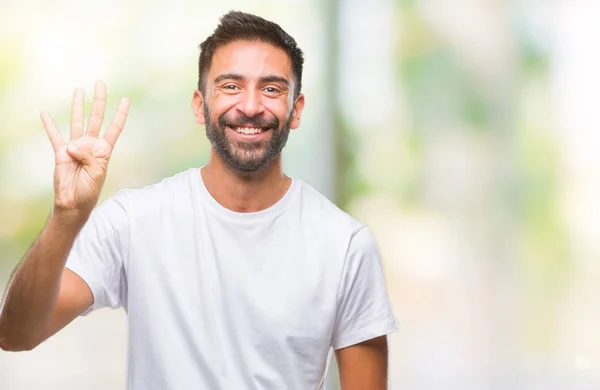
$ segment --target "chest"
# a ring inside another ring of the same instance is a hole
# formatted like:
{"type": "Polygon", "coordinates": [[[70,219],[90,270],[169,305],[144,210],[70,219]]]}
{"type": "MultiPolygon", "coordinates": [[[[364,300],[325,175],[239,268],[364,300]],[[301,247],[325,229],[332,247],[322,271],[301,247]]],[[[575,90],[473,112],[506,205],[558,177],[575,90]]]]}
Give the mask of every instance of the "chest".
{"type": "Polygon", "coordinates": [[[287,220],[273,221],[263,224],[232,225],[226,221],[201,219],[188,219],[183,217],[159,225],[147,226],[132,233],[132,249],[128,270],[130,308],[139,300],[151,301],[146,310],[177,311],[185,314],[186,322],[201,323],[209,316],[223,323],[243,322],[252,328],[298,329],[310,333],[326,333],[333,324],[336,308],[338,288],[343,270],[344,247],[298,222],[287,220]]]}

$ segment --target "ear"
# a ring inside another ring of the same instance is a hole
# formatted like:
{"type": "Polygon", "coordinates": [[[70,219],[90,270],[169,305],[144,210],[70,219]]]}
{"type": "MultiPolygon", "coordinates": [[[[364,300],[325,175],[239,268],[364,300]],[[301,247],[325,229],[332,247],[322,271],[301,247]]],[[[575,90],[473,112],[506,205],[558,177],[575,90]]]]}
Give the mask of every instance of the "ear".
{"type": "Polygon", "coordinates": [[[195,115],[196,119],[199,124],[203,125],[206,123],[206,119],[204,115],[204,109],[203,102],[204,100],[202,94],[198,89],[194,93],[191,105],[195,115]]]}
{"type": "Polygon", "coordinates": [[[304,107],[304,96],[303,94],[299,94],[294,104],[293,110],[292,113],[292,119],[290,124],[290,128],[293,129],[297,129],[300,125],[300,119],[302,111],[304,107]]]}

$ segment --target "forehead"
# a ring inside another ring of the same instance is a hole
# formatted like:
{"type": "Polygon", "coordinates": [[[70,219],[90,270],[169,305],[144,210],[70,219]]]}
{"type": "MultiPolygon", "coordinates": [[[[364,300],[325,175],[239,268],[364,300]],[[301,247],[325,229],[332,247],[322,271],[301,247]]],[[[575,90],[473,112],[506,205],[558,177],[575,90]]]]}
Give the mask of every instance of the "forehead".
{"type": "Polygon", "coordinates": [[[228,73],[238,74],[250,79],[271,75],[276,75],[288,79],[291,83],[292,77],[291,60],[286,52],[282,49],[261,41],[244,41],[235,41],[219,47],[215,50],[208,76],[210,82],[220,75],[228,73]]]}

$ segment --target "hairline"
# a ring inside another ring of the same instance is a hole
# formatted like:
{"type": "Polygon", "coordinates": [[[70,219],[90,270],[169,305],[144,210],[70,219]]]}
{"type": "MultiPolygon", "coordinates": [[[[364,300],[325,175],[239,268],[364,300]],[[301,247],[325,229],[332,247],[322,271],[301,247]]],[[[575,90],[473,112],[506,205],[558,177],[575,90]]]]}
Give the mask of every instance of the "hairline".
{"type": "Polygon", "coordinates": [[[201,87],[206,91],[208,76],[213,64],[214,57],[218,49],[236,42],[245,42],[254,43],[258,42],[270,45],[271,46],[284,52],[288,59],[292,77],[290,88],[294,99],[295,100],[300,93],[300,91],[295,91],[299,84],[298,76],[294,72],[294,66],[291,54],[287,52],[286,48],[271,42],[258,36],[254,38],[238,38],[222,43],[215,43],[215,47],[208,62],[209,66],[203,74],[200,80],[201,87]]]}

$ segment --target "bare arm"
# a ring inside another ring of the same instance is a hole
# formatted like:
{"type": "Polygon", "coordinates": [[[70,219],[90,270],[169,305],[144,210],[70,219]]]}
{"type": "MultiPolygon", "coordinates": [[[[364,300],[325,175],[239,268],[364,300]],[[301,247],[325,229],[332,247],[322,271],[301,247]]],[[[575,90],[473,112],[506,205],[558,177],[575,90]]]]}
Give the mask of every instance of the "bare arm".
{"type": "Polygon", "coordinates": [[[0,317],[0,347],[5,350],[15,351],[30,350],[69,323],[93,304],[93,296],[87,284],[71,271],[64,268],[67,257],[79,229],[62,224],[52,217],[46,227],[15,271],[6,294],[0,317]]]}
{"type": "Polygon", "coordinates": [[[341,386],[341,390],[387,390],[388,355],[387,340],[387,336],[381,336],[352,346],[336,350],[336,354],[339,370],[341,386]]]}
{"type": "Polygon", "coordinates": [[[76,274],[65,268],[65,263],[77,236],[96,204],[106,175],[106,169],[115,143],[124,125],[129,105],[128,99],[122,99],[116,113],[103,138],[98,138],[105,111],[106,86],[98,81],[95,90],[94,100],[86,134],[83,134],[84,110],[83,89],[75,89],[70,133],[71,141],[67,146],[47,113],[42,113],[42,121],[55,152],[55,164],[54,183],[55,195],[53,211],[45,228],[14,272],[0,310],[0,348],[12,351],[30,350],[65,326],[93,304],[93,295],[86,283],[76,274]]]}

